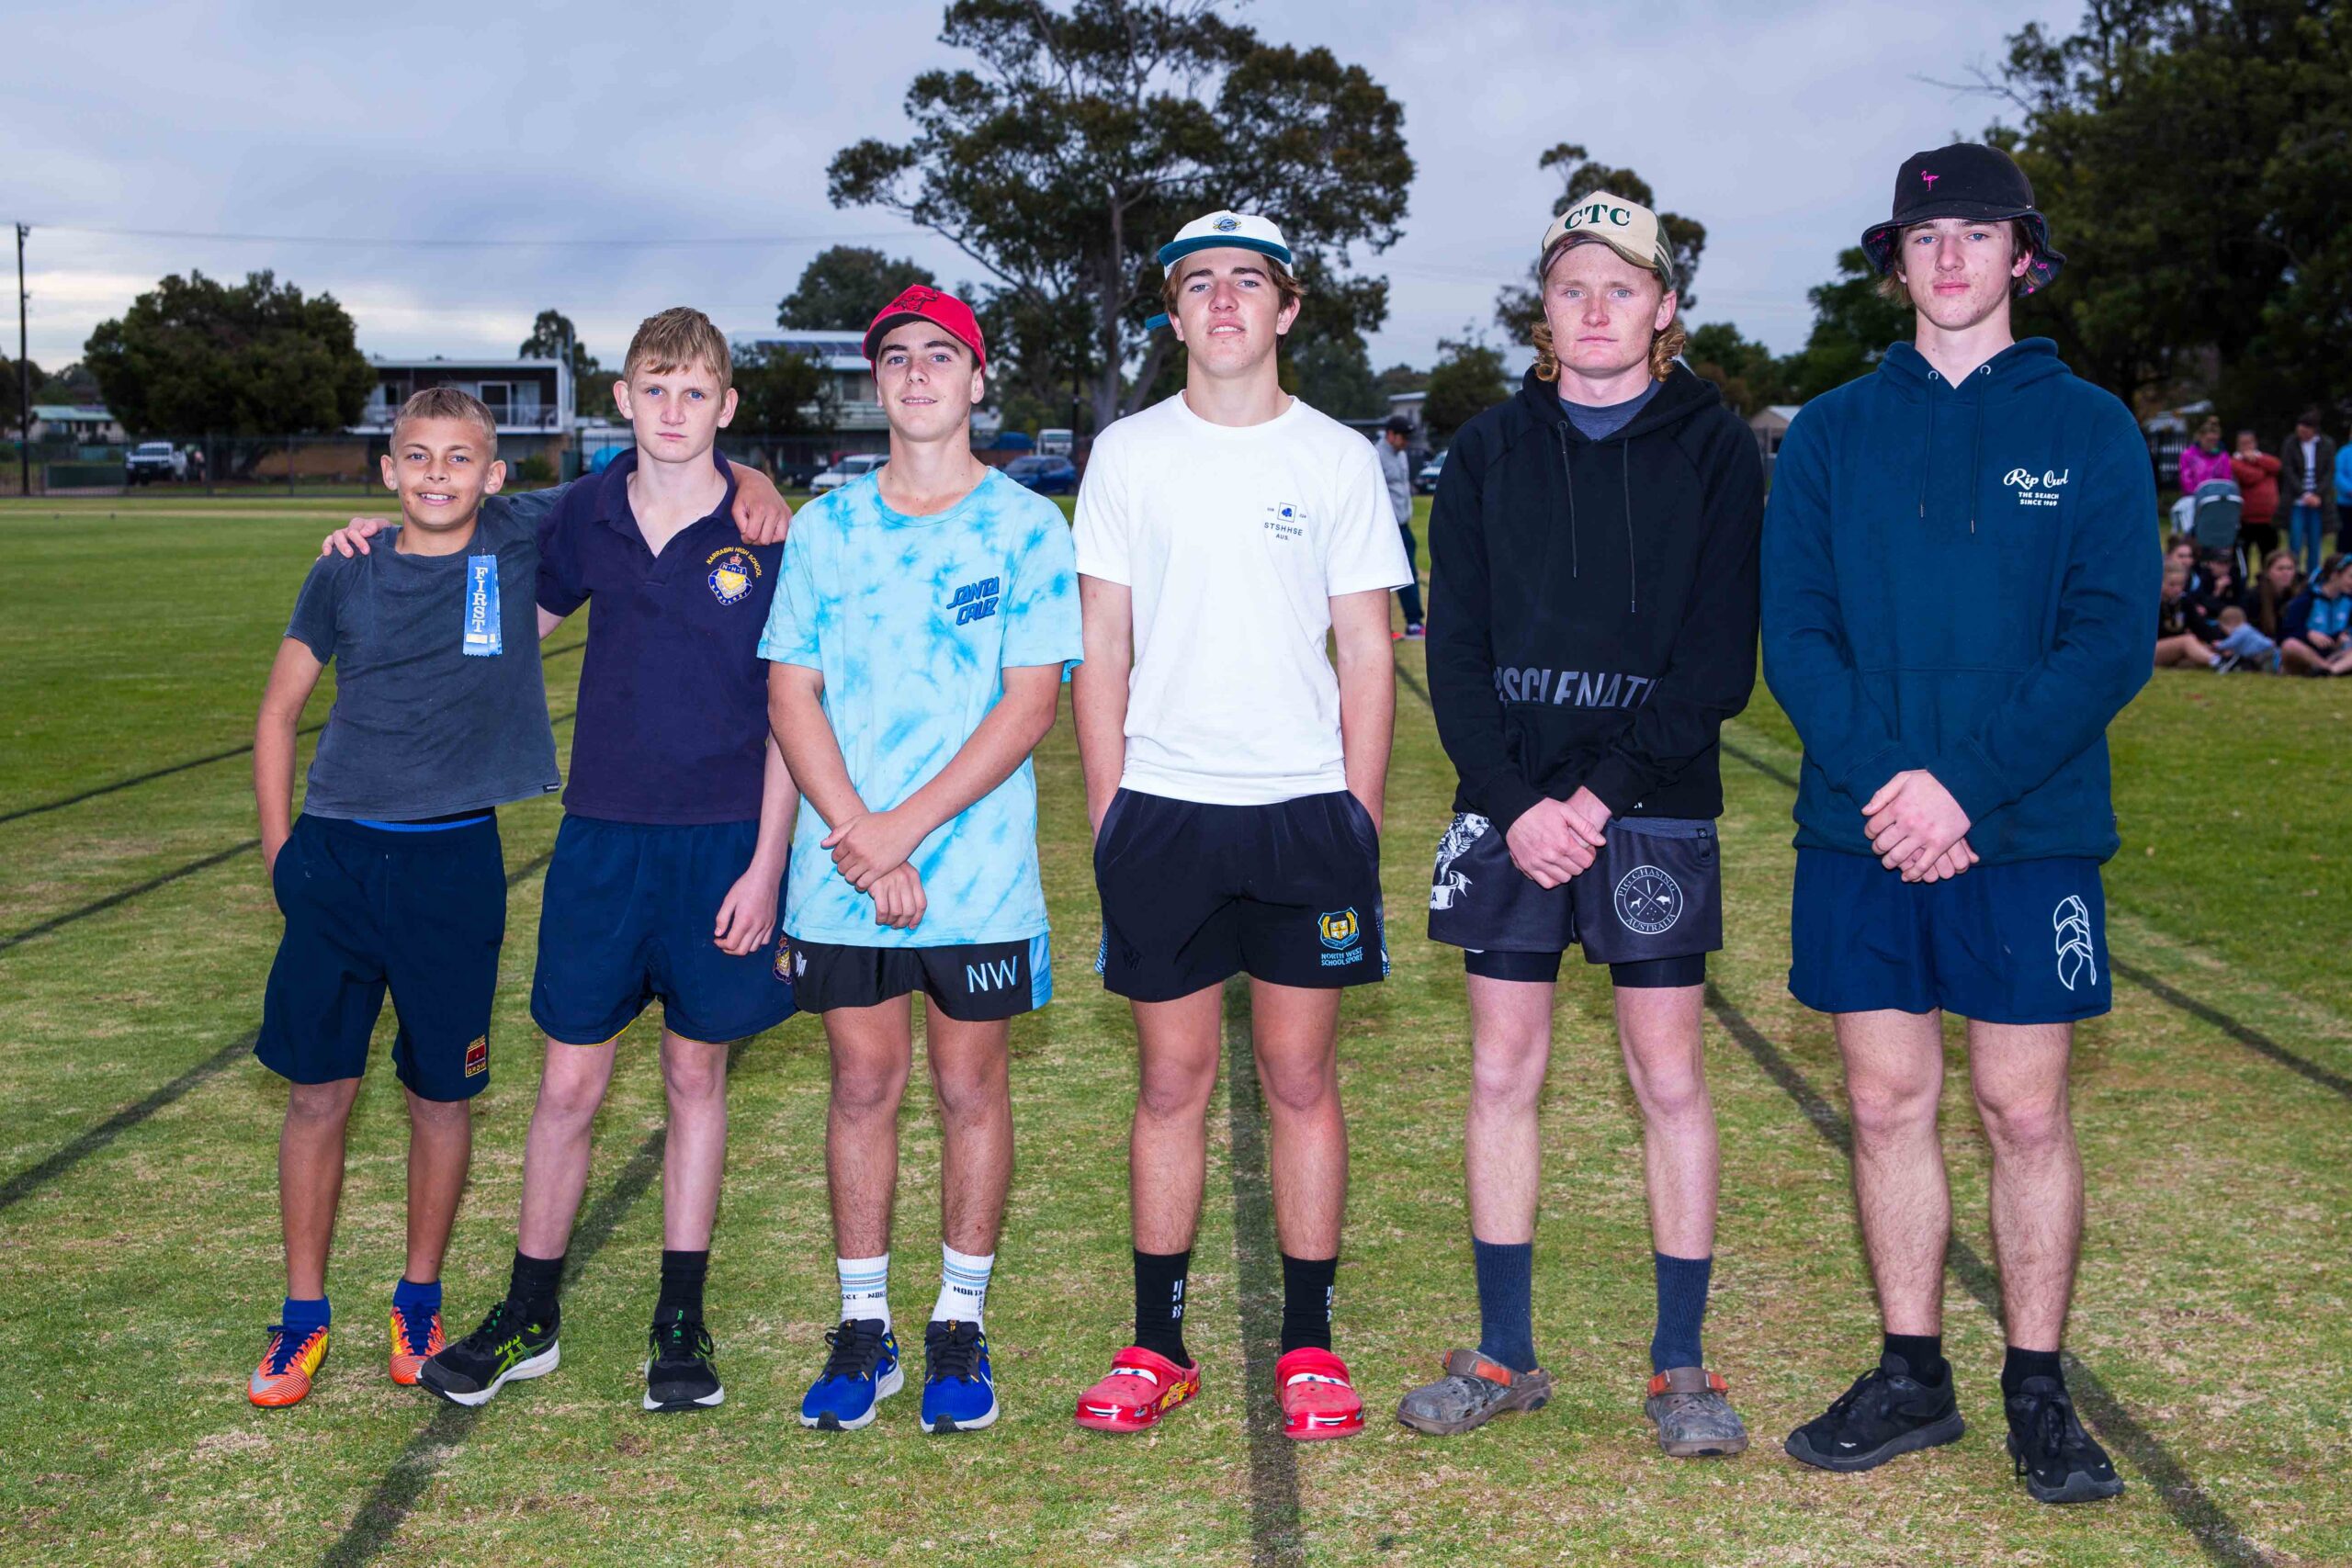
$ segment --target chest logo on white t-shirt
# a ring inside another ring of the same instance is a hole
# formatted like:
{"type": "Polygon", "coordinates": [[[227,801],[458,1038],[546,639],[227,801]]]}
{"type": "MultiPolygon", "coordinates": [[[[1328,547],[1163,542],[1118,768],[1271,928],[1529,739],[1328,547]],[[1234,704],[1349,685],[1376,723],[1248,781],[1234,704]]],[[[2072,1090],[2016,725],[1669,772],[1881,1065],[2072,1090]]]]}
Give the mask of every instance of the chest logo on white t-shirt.
{"type": "Polygon", "coordinates": [[[1293,502],[1269,503],[1265,510],[1262,525],[1266,532],[1282,541],[1304,538],[1308,519],[1306,509],[1293,502]]]}

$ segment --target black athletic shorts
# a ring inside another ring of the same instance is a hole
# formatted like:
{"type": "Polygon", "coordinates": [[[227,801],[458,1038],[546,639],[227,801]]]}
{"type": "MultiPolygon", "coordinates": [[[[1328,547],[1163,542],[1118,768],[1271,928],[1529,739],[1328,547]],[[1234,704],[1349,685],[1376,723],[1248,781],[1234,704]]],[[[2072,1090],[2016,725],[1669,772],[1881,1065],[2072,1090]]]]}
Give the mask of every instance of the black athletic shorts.
{"type": "Polygon", "coordinates": [[[1563,886],[1545,889],[1519,871],[1510,859],[1504,834],[1481,815],[1458,814],[1439,845],[1430,894],[1430,935],[1435,941],[1464,949],[1467,972],[1493,978],[1545,982],[1555,980],[1564,950],[1580,944],[1588,963],[1610,964],[1613,984],[1637,988],[1702,984],[1707,953],[1722,948],[1720,859],[1713,823],[1699,819],[1621,818],[1610,821],[1592,866],[1563,886]]]}
{"type": "Polygon", "coordinates": [[[1123,789],[1114,797],[1096,839],[1094,863],[1105,928],[1097,964],[1108,990],[1138,1001],[1174,1000],[1245,972],[1256,979],[1296,987],[1334,988],[1382,980],[1387,972],[1375,829],[1363,806],[1345,789],[1255,806],[1207,805],[1123,789]]]}
{"type": "Polygon", "coordinates": [[[1042,935],[1024,941],[923,947],[888,947],[812,942],[788,936],[780,940],[775,960],[778,974],[790,974],[798,1010],[820,1013],[841,1008],[865,1008],[918,991],[929,997],[949,1019],[972,1022],[1003,1020],[1044,1007],[1053,992],[1049,938],[1042,935]]]}

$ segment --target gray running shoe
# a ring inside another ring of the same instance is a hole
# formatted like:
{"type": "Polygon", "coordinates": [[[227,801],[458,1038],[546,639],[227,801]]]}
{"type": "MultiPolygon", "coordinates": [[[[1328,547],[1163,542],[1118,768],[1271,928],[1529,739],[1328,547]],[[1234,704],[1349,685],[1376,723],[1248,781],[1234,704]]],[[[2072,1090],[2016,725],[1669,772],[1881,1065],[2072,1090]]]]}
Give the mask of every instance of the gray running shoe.
{"type": "Polygon", "coordinates": [[[1722,1377],[1697,1366],[1663,1370],[1649,1381],[1644,1413],[1657,1426],[1659,1447],[1670,1457],[1726,1457],[1743,1452],[1748,1444],[1747,1430],[1727,1400],[1727,1384],[1722,1377]]]}
{"type": "Polygon", "coordinates": [[[1511,1410],[1532,1412],[1547,1404],[1554,1382],[1543,1370],[1516,1372],[1470,1349],[1455,1348],[1442,1361],[1443,1374],[1438,1381],[1409,1392],[1399,1404],[1396,1419],[1411,1428],[1432,1435],[1453,1435],[1472,1430],[1511,1410]]]}

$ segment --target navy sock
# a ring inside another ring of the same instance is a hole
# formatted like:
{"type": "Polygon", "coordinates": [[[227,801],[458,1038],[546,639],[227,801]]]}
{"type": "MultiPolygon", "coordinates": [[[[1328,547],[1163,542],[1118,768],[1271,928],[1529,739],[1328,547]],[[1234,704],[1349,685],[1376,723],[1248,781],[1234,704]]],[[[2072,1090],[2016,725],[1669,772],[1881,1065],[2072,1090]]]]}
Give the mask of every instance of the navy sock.
{"type": "Polygon", "coordinates": [[[664,1249],[662,1254],[660,1292],[656,1313],[656,1324],[681,1318],[699,1320],[703,1315],[703,1292],[709,1259],[709,1250],[688,1251],[664,1249]]]}
{"type": "Polygon", "coordinates": [[[2010,1345],[2007,1348],[2000,1382],[2004,1397],[2012,1397],[2020,1392],[2024,1380],[2036,1377],[2047,1378],[2064,1384],[2064,1373],[2059,1352],[2031,1350],[2010,1345]]]}
{"type": "Polygon", "coordinates": [[[409,1324],[413,1342],[419,1346],[426,1344],[431,1316],[442,1310],[442,1287],[438,1281],[421,1284],[411,1281],[403,1276],[396,1283],[392,1297],[393,1307],[409,1324]]]}
{"type": "Polygon", "coordinates": [[[1337,1258],[1303,1259],[1281,1254],[1284,1300],[1280,1341],[1280,1353],[1308,1347],[1329,1349],[1337,1265],[1337,1258]]]}
{"type": "Polygon", "coordinates": [[[1532,1337],[1532,1243],[1495,1244],[1473,1238],[1474,1261],[1481,1318],[1480,1354],[1515,1371],[1532,1371],[1538,1365],[1532,1337]]]}
{"type": "Polygon", "coordinates": [[[1133,1253],[1137,1346],[1165,1357],[1180,1366],[1192,1366],[1182,1333],[1190,1248],[1181,1252],[1159,1256],[1137,1250],[1133,1253]]]}
{"type": "Polygon", "coordinates": [[[318,1298],[306,1300],[288,1297],[283,1299],[280,1321],[288,1333],[290,1342],[298,1343],[312,1330],[330,1327],[332,1315],[329,1299],[323,1294],[318,1298]]]}
{"type": "Polygon", "coordinates": [[[1703,1366],[1702,1331],[1712,1272],[1712,1258],[1688,1259],[1654,1252],[1657,1318],[1650,1349],[1654,1373],[1672,1368],[1703,1366]]]}
{"type": "Polygon", "coordinates": [[[1941,1386],[1949,1374],[1949,1366],[1942,1351],[1940,1336],[1912,1336],[1885,1334],[1883,1342],[1883,1354],[1894,1354],[1905,1364],[1914,1379],[1928,1386],[1941,1386]]]}

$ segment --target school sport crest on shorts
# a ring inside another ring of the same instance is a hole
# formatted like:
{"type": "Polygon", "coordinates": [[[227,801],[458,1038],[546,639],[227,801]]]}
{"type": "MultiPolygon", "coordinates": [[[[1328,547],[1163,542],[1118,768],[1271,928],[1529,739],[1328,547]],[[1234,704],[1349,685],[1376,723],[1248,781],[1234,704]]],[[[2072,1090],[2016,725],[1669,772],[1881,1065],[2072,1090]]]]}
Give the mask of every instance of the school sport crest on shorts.
{"type": "Polygon", "coordinates": [[[1627,872],[1617,884],[1613,895],[1614,909],[1622,925],[1642,935],[1659,935],[1673,927],[1683,911],[1685,901],[1682,890],[1672,876],[1656,865],[1643,863],[1627,872]]]}
{"type": "Polygon", "coordinates": [[[1343,910],[1322,913],[1318,920],[1318,935],[1325,951],[1320,961],[1326,968],[1359,962],[1363,958],[1361,920],[1355,908],[1350,908],[1343,910]]]}
{"type": "Polygon", "coordinates": [[[751,593],[761,574],[761,568],[755,557],[741,547],[728,547],[713,552],[707,558],[709,587],[719,604],[729,606],[739,603],[751,593]]]}

